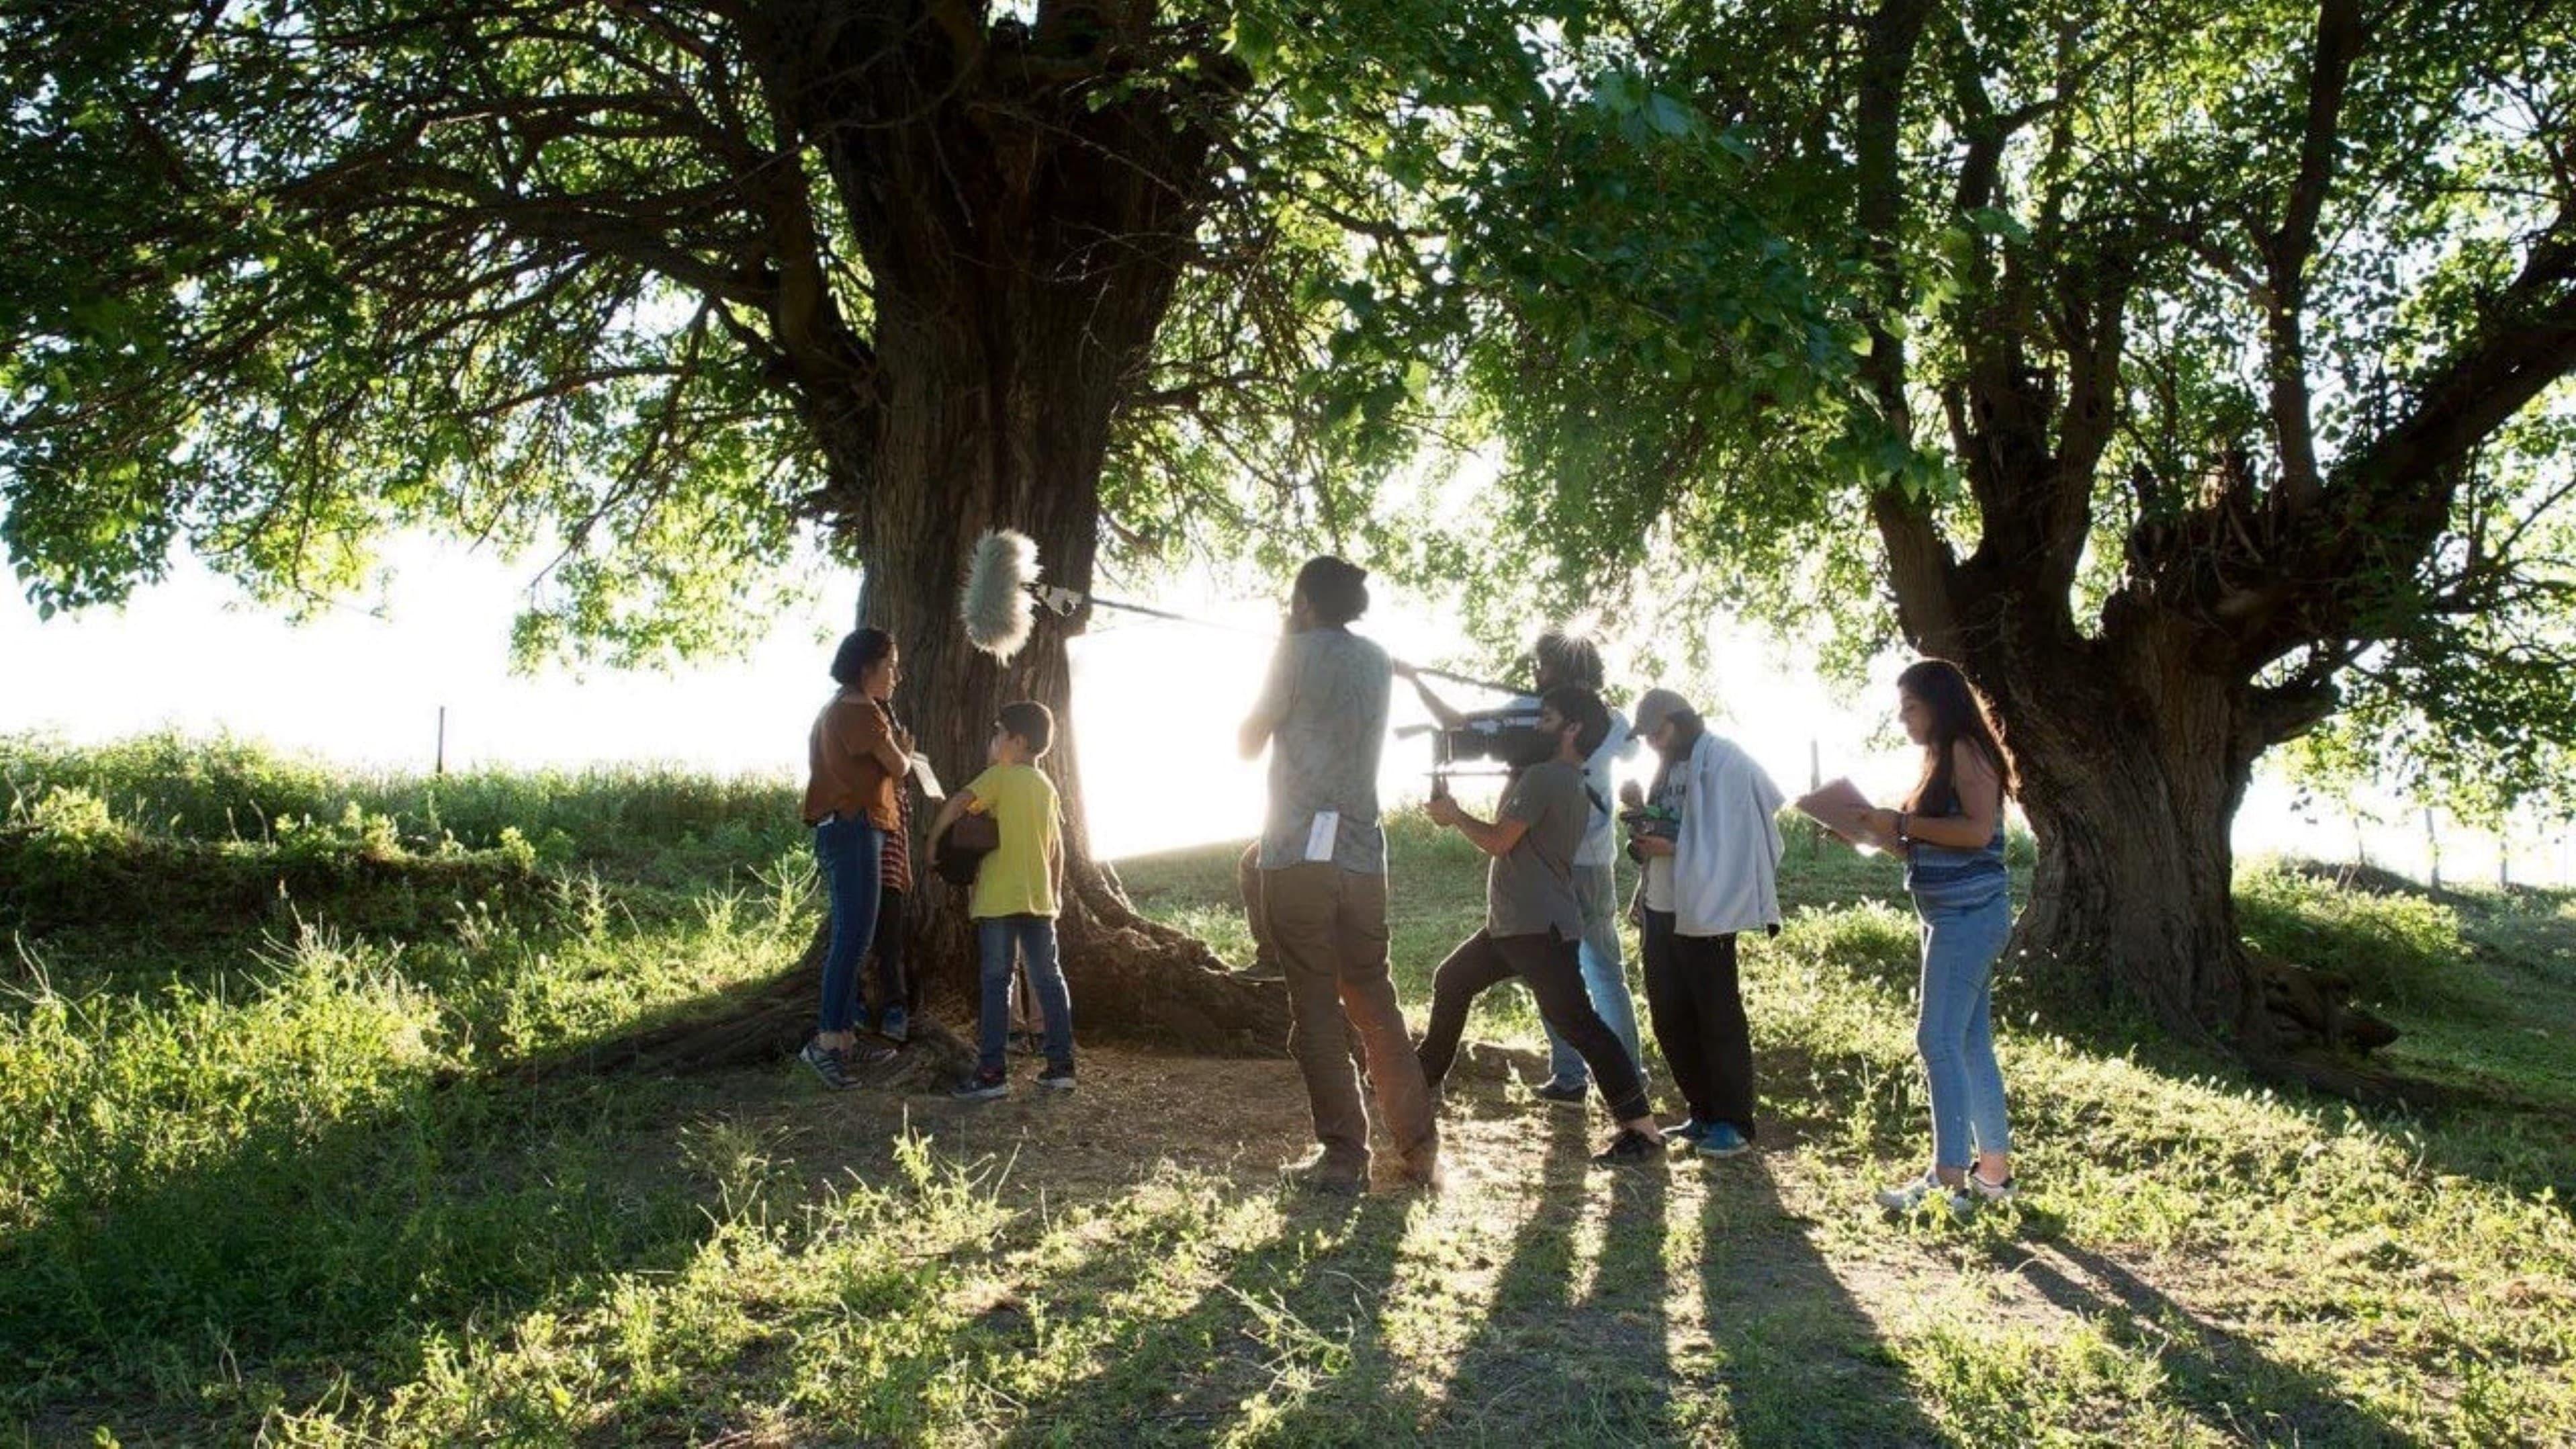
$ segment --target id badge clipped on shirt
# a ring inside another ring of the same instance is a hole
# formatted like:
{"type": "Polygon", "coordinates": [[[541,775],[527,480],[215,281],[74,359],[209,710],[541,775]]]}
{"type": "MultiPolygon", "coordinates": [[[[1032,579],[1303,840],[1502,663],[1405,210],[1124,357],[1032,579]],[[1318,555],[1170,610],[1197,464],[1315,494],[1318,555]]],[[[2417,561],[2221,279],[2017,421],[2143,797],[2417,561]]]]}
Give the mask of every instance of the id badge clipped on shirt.
{"type": "Polygon", "coordinates": [[[1331,862],[1335,857],[1338,833],[1338,811],[1318,811],[1313,818],[1302,859],[1307,862],[1331,862]]]}

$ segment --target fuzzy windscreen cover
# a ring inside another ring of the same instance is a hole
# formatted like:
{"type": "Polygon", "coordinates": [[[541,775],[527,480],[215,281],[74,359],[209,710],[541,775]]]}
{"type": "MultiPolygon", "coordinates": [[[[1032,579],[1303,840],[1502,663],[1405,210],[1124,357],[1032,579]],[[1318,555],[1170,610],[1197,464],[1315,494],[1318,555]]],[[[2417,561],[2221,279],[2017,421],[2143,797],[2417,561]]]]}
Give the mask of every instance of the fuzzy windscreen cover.
{"type": "Polygon", "coordinates": [[[1036,546],[1030,538],[1011,529],[986,532],[976,542],[961,599],[961,614],[969,641],[977,649],[1006,661],[1024,645],[1032,629],[1032,599],[1028,587],[1037,580],[1039,569],[1036,546]]]}

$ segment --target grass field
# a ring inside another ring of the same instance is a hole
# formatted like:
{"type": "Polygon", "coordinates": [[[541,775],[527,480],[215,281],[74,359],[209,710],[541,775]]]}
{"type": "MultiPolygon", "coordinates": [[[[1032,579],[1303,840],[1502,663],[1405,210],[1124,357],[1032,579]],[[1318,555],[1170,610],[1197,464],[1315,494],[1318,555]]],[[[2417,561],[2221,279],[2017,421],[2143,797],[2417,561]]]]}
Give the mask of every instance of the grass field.
{"type": "MultiPolygon", "coordinates": [[[[1285,1062],[1193,1058],[1087,1039],[1081,1092],[974,1106],[866,1091],[830,1096],[791,1066],[688,1079],[577,1078],[527,1086],[483,1066],[609,1034],[767,976],[802,946],[818,908],[787,788],[656,773],[367,780],[234,745],[153,739],[82,751],[19,738],[0,749],[0,1442],[1029,1443],[2576,1443],[2576,899],[2560,892],[2372,893],[2278,866],[2244,872],[2244,926],[2266,950],[2347,971],[2406,1032],[2395,1060],[2461,1090],[2463,1105],[2420,1121],[2271,1093],[2118,1022],[2044,1014],[2009,975],[1998,990],[2025,1198],[1964,1225],[1883,1218],[1867,1192],[1920,1166],[1924,1101],[1910,1054],[1912,920],[1885,864],[1793,850],[1790,928],[1745,953],[1766,1113],[1759,1154],[1640,1173],[1590,1167],[1605,1124],[1530,1099],[1540,1039],[1517,992],[1482,1008],[1445,1114],[1449,1191],[1319,1203],[1280,1190],[1275,1168],[1305,1150],[1302,1094],[1285,1062]]],[[[1419,1020],[1429,968],[1481,911],[1477,859],[1406,819],[1393,829],[1399,990],[1419,1020]]],[[[1139,904],[1244,955],[1227,848],[1122,863],[1139,904]]]]}

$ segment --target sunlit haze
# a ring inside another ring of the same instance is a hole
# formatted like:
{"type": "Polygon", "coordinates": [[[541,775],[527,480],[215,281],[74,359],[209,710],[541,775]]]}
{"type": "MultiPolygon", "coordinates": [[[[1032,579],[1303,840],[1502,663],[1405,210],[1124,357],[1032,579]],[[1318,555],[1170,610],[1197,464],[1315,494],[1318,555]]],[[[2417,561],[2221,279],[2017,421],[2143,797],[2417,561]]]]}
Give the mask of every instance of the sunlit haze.
{"type": "MultiPolygon", "coordinates": [[[[86,742],[167,727],[198,735],[224,731],[355,766],[425,770],[433,763],[443,705],[449,767],[663,761],[711,771],[792,777],[801,771],[807,723],[830,688],[824,668],[857,586],[849,576],[820,579],[816,605],[777,622],[747,659],[668,674],[549,668],[532,677],[509,673],[506,639],[528,570],[491,556],[415,539],[393,551],[394,579],[377,613],[347,607],[295,626],[190,563],[124,608],[41,622],[20,598],[0,602],[0,731],[42,730],[86,742]]],[[[1184,584],[1149,601],[1233,627],[1205,628],[1101,611],[1092,633],[1074,641],[1075,713],[1095,850],[1116,857],[1250,835],[1259,827],[1262,766],[1235,758],[1234,729],[1256,693],[1278,619],[1278,599],[1223,598],[1184,584]]],[[[1888,723],[1894,697],[1885,682],[1846,702],[1782,665],[1785,651],[1719,632],[1712,686],[1682,689],[1794,795],[1820,773],[1849,776],[1875,797],[1893,796],[1911,778],[1911,757],[1888,723]]],[[[2420,815],[2361,834],[2343,817],[2301,822],[2282,781],[2260,778],[2237,827],[2239,853],[2291,852],[2348,860],[2365,837],[2372,860],[2420,875],[2427,851],[2420,815]]],[[[1402,598],[1382,598],[1361,627],[1401,658],[1452,663],[1463,653],[1458,630],[1402,598]]],[[[1429,745],[1418,736],[1389,742],[1383,778],[1390,803],[1420,800],[1428,782],[1429,745]]],[[[2495,878],[2493,838],[2440,826],[2443,872],[2456,879],[2495,878]]],[[[2569,846],[2555,838],[2518,842],[2510,872],[2521,882],[2565,882],[2569,846]]],[[[1408,688],[1397,685],[1396,726],[1427,723],[1408,688]]],[[[1493,702],[1470,688],[1439,686],[1461,708],[1493,702]]],[[[1463,781],[1459,793],[1472,805],[1491,797],[1493,781],[1463,781]]],[[[1623,704],[1653,680],[1613,680],[1613,702],[1623,704]]],[[[912,695],[901,706],[914,719],[938,708],[936,699],[912,695]]]]}

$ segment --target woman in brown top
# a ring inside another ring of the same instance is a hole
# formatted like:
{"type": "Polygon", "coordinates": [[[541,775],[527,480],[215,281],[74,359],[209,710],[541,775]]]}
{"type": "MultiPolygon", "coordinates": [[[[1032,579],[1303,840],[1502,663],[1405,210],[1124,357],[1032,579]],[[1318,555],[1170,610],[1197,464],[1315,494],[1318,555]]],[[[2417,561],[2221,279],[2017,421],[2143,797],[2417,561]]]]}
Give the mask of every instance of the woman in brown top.
{"type": "Polygon", "coordinates": [[[802,814],[814,831],[818,863],[829,894],[832,930],[824,966],[818,1032],[801,1055],[830,1088],[848,1087],[850,1066],[878,1064],[893,1054],[891,1047],[859,1048],[853,1027],[858,1005],[858,967],[877,931],[887,833],[901,828],[898,789],[910,765],[911,736],[894,722],[887,704],[901,675],[897,646],[886,632],[866,627],[843,638],[830,670],[840,689],[818,714],[809,737],[809,777],[802,814]]]}

